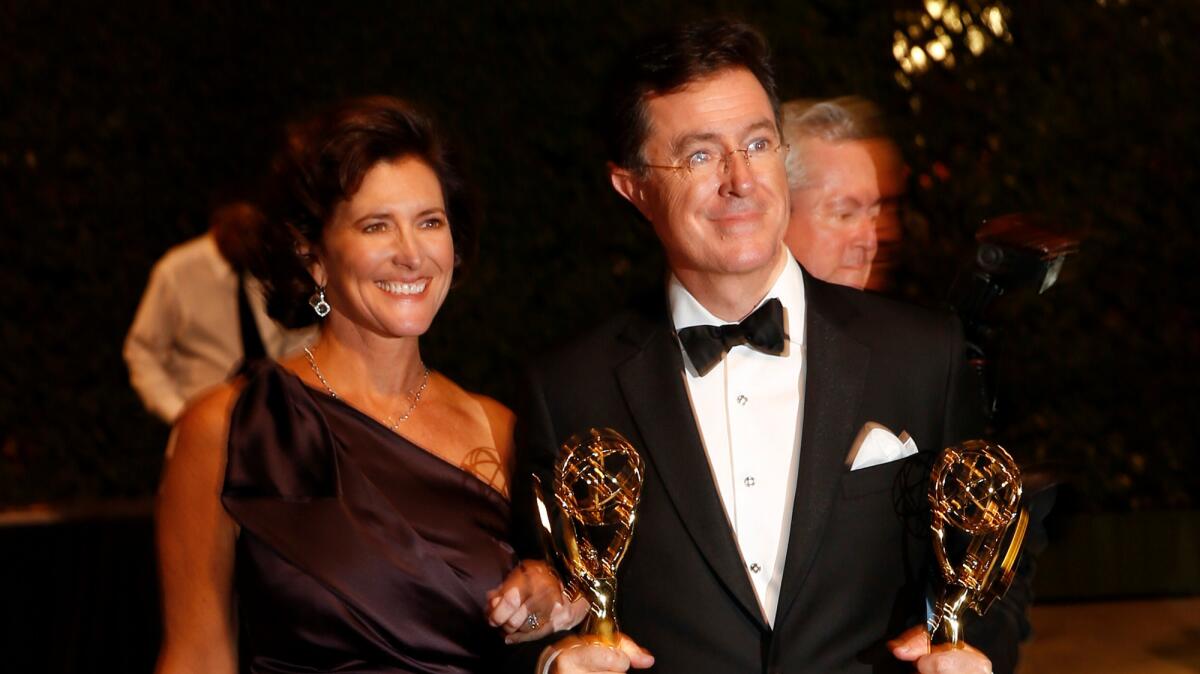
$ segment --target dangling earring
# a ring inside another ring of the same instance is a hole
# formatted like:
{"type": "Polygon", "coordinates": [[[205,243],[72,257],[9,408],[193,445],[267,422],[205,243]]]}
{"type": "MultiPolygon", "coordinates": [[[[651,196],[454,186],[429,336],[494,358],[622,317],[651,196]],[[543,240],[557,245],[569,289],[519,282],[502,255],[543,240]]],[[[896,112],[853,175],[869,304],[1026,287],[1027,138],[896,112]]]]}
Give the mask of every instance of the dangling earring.
{"type": "Polygon", "coordinates": [[[323,286],[317,286],[317,292],[310,297],[309,303],[318,317],[323,318],[329,314],[331,307],[326,300],[323,286]]]}

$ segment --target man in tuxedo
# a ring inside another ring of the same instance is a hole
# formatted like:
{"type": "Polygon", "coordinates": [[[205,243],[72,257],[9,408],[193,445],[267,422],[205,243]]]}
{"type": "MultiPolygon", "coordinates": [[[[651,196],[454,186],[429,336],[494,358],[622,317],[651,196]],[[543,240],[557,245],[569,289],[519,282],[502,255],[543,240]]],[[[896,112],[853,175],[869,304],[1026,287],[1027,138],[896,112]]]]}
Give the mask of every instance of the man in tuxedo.
{"type": "Polygon", "coordinates": [[[619,574],[618,617],[625,640],[617,650],[569,637],[546,649],[541,667],[544,672],[624,671],[631,666],[672,673],[857,673],[913,670],[970,672],[1011,671],[1024,607],[997,607],[967,635],[993,659],[973,648],[929,653],[923,627],[932,565],[921,475],[927,475],[929,456],[974,432],[977,407],[956,319],[819,281],[803,271],[782,243],[790,209],[776,94],[762,36],[746,25],[710,21],[684,26],[630,54],[615,100],[609,165],[612,184],[650,223],[663,246],[670,274],[660,302],[619,315],[574,343],[532,363],[520,421],[512,495],[519,553],[539,557],[529,474],[549,484],[560,442],[591,427],[614,429],[630,440],[645,460],[645,478],[636,530],[619,574]],[[852,453],[901,451],[903,430],[921,451],[905,458],[851,471],[852,453]],[[876,425],[889,428],[859,448],[854,441],[876,425]]]}

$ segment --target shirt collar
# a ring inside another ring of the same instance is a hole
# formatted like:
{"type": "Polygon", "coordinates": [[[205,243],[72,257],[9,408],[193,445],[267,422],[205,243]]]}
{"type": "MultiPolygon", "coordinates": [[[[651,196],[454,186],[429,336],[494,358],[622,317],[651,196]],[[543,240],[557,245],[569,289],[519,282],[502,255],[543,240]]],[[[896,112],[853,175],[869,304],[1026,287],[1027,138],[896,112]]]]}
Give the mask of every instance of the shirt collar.
{"type": "MultiPolygon", "coordinates": [[[[803,274],[797,262],[789,251],[785,264],[769,290],[755,305],[756,309],[771,298],[778,298],[784,307],[789,342],[798,345],[803,344],[804,328],[805,300],[803,274]]],[[[672,272],[668,282],[668,299],[672,321],[676,330],[699,325],[720,325],[730,323],[715,316],[694,297],[672,272]]]]}

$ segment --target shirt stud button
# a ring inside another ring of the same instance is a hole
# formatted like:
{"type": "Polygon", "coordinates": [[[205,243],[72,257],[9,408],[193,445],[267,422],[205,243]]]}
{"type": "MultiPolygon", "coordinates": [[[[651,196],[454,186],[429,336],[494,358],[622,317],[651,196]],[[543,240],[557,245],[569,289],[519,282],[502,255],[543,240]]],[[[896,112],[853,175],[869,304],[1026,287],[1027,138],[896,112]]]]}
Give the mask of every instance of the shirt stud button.
{"type": "Polygon", "coordinates": [[[748,402],[748,398],[744,395],[738,395],[736,400],[739,405],[745,406],[748,402]]]}
{"type": "Polygon", "coordinates": [[[752,487],[756,485],[756,480],[753,476],[749,476],[744,479],[744,485],[747,487],[752,487]]]}
{"type": "Polygon", "coordinates": [[[761,569],[761,566],[757,563],[752,563],[749,568],[752,572],[757,574],[761,569]]]}

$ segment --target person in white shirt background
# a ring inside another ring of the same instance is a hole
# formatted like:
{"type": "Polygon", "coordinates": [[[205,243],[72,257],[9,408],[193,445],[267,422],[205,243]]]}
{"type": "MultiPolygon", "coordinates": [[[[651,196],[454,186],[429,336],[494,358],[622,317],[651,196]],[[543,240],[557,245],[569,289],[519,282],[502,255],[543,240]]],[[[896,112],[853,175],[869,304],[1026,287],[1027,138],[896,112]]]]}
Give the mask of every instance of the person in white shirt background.
{"type": "Polygon", "coordinates": [[[123,354],[129,370],[131,383],[147,410],[168,424],[173,424],[191,398],[234,374],[247,355],[276,358],[310,343],[314,329],[287,330],[267,316],[261,284],[244,270],[249,238],[261,215],[256,207],[245,201],[231,201],[213,209],[208,232],[172,248],[155,264],[125,342],[123,354]],[[244,325],[241,316],[244,310],[252,316],[251,325],[244,325]],[[246,309],[240,307],[243,292],[246,309]]]}

